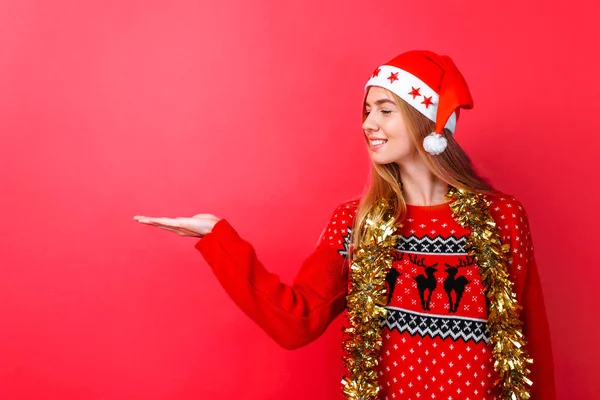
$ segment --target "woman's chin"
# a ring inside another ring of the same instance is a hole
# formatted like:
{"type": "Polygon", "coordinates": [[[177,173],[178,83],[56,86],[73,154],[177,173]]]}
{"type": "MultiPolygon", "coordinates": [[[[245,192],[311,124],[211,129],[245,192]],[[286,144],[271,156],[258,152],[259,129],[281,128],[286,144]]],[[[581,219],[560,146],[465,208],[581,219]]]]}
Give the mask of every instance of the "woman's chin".
{"type": "Polygon", "coordinates": [[[371,157],[371,161],[375,164],[382,165],[388,164],[394,162],[394,160],[382,157],[371,157]]]}
{"type": "Polygon", "coordinates": [[[382,165],[391,163],[397,161],[392,157],[380,153],[374,152],[370,152],[370,159],[371,159],[373,163],[382,165]]]}
{"type": "Polygon", "coordinates": [[[396,154],[395,156],[385,155],[380,154],[371,152],[369,155],[371,160],[375,164],[384,165],[394,163],[399,164],[409,164],[415,161],[411,155],[405,154],[399,154],[401,155],[396,154]]]}

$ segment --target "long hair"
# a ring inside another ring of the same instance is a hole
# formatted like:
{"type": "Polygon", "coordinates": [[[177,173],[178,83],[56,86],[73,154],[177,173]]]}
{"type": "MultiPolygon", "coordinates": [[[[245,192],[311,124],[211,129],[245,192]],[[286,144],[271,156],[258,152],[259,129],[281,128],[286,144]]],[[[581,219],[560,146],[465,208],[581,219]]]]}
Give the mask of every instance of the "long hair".
{"type": "MultiPolygon", "coordinates": [[[[400,111],[406,125],[409,134],[419,154],[425,162],[431,172],[443,182],[460,189],[465,189],[486,194],[496,192],[489,183],[475,172],[471,160],[466,153],[453,138],[449,130],[445,129],[442,134],[448,142],[446,150],[438,155],[432,155],[423,149],[423,139],[435,129],[435,122],[430,120],[394,93],[386,89],[389,96],[393,99],[400,111]]],[[[406,214],[406,205],[402,192],[401,179],[399,167],[396,163],[378,164],[372,162],[370,181],[364,195],[360,199],[350,238],[350,244],[352,248],[357,248],[361,241],[364,231],[365,220],[379,200],[385,199],[394,207],[396,223],[401,222],[406,214]]],[[[376,221],[383,215],[373,215],[372,218],[376,221]]],[[[366,117],[363,112],[363,122],[366,117]]]]}

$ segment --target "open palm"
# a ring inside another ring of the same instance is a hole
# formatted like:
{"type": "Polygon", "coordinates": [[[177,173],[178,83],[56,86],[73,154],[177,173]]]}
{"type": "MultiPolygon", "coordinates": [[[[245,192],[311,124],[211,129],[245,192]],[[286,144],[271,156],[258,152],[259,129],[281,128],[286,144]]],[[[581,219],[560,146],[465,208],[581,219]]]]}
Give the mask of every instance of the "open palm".
{"type": "Polygon", "coordinates": [[[214,226],[220,219],[212,214],[198,214],[191,217],[178,217],[174,218],[162,217],[135,216],[134,219],[141,223],[153,226],[173,232],[183,236],[198,237],[202,237],[211,231],[214,226]]]}

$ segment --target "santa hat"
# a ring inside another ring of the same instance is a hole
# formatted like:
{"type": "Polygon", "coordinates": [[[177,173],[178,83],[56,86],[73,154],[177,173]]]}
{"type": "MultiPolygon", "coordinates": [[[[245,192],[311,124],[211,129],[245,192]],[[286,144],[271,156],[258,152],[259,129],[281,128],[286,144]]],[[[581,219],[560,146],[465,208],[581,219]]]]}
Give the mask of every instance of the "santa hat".
{"type": "Polygon", "coordinates": [[[365,86],[365,93],[370,86],[378,86],[390,90],[436,124],[435,131],[426,137],[423,144],[426,151],[433,155],[442,153],[447,145],[447,141],[441,134],[445,127],[454,134],[456,128],[456,124],[461,108],[469,109],[473,107],[473,101],[466,82],[464,78],[450,57],[423,50],[414,50],[399,55],[375,70],[365,86]]]}

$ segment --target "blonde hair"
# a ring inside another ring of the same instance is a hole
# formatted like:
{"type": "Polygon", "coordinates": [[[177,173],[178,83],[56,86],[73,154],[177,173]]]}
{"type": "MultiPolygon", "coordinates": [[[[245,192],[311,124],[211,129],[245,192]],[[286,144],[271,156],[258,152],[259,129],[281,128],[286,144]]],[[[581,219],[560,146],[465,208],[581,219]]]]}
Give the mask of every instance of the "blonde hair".
{"type": "MultiPolygon", "coordinates": [[[[419,154],[433,174],[448,185],[481,193],[494,193],[495,191],[490,184],[475,172],[470,158],[454,139],[452,134],[445,128],[442,134],[447,139],[448,145],[444,152],[438,155],[431,155],[423,149],[423,139],[435,129],[435,122],[430,120],[394,93],[386,89],[389,96],[393,99],[400,111],[410,136],[419,154]]],[[[402,192],[401,179],[399,167],[396,163],[382,164],[372,163],[370,182],[364,194],[360,199],[350,238],[350,244],[352,248],[357,248],[364,233],[364,225],[366,218],[372,211],[376,203],[381,199],[385,199],[394,207],[396,224],[404,219],[406,212],[406,205],[402,192]]],[[[382,215],[372,215],[373,220],[381,219],[382,215]]],[[[363,122],[365,117],[363,112],[363,122]]]]}

